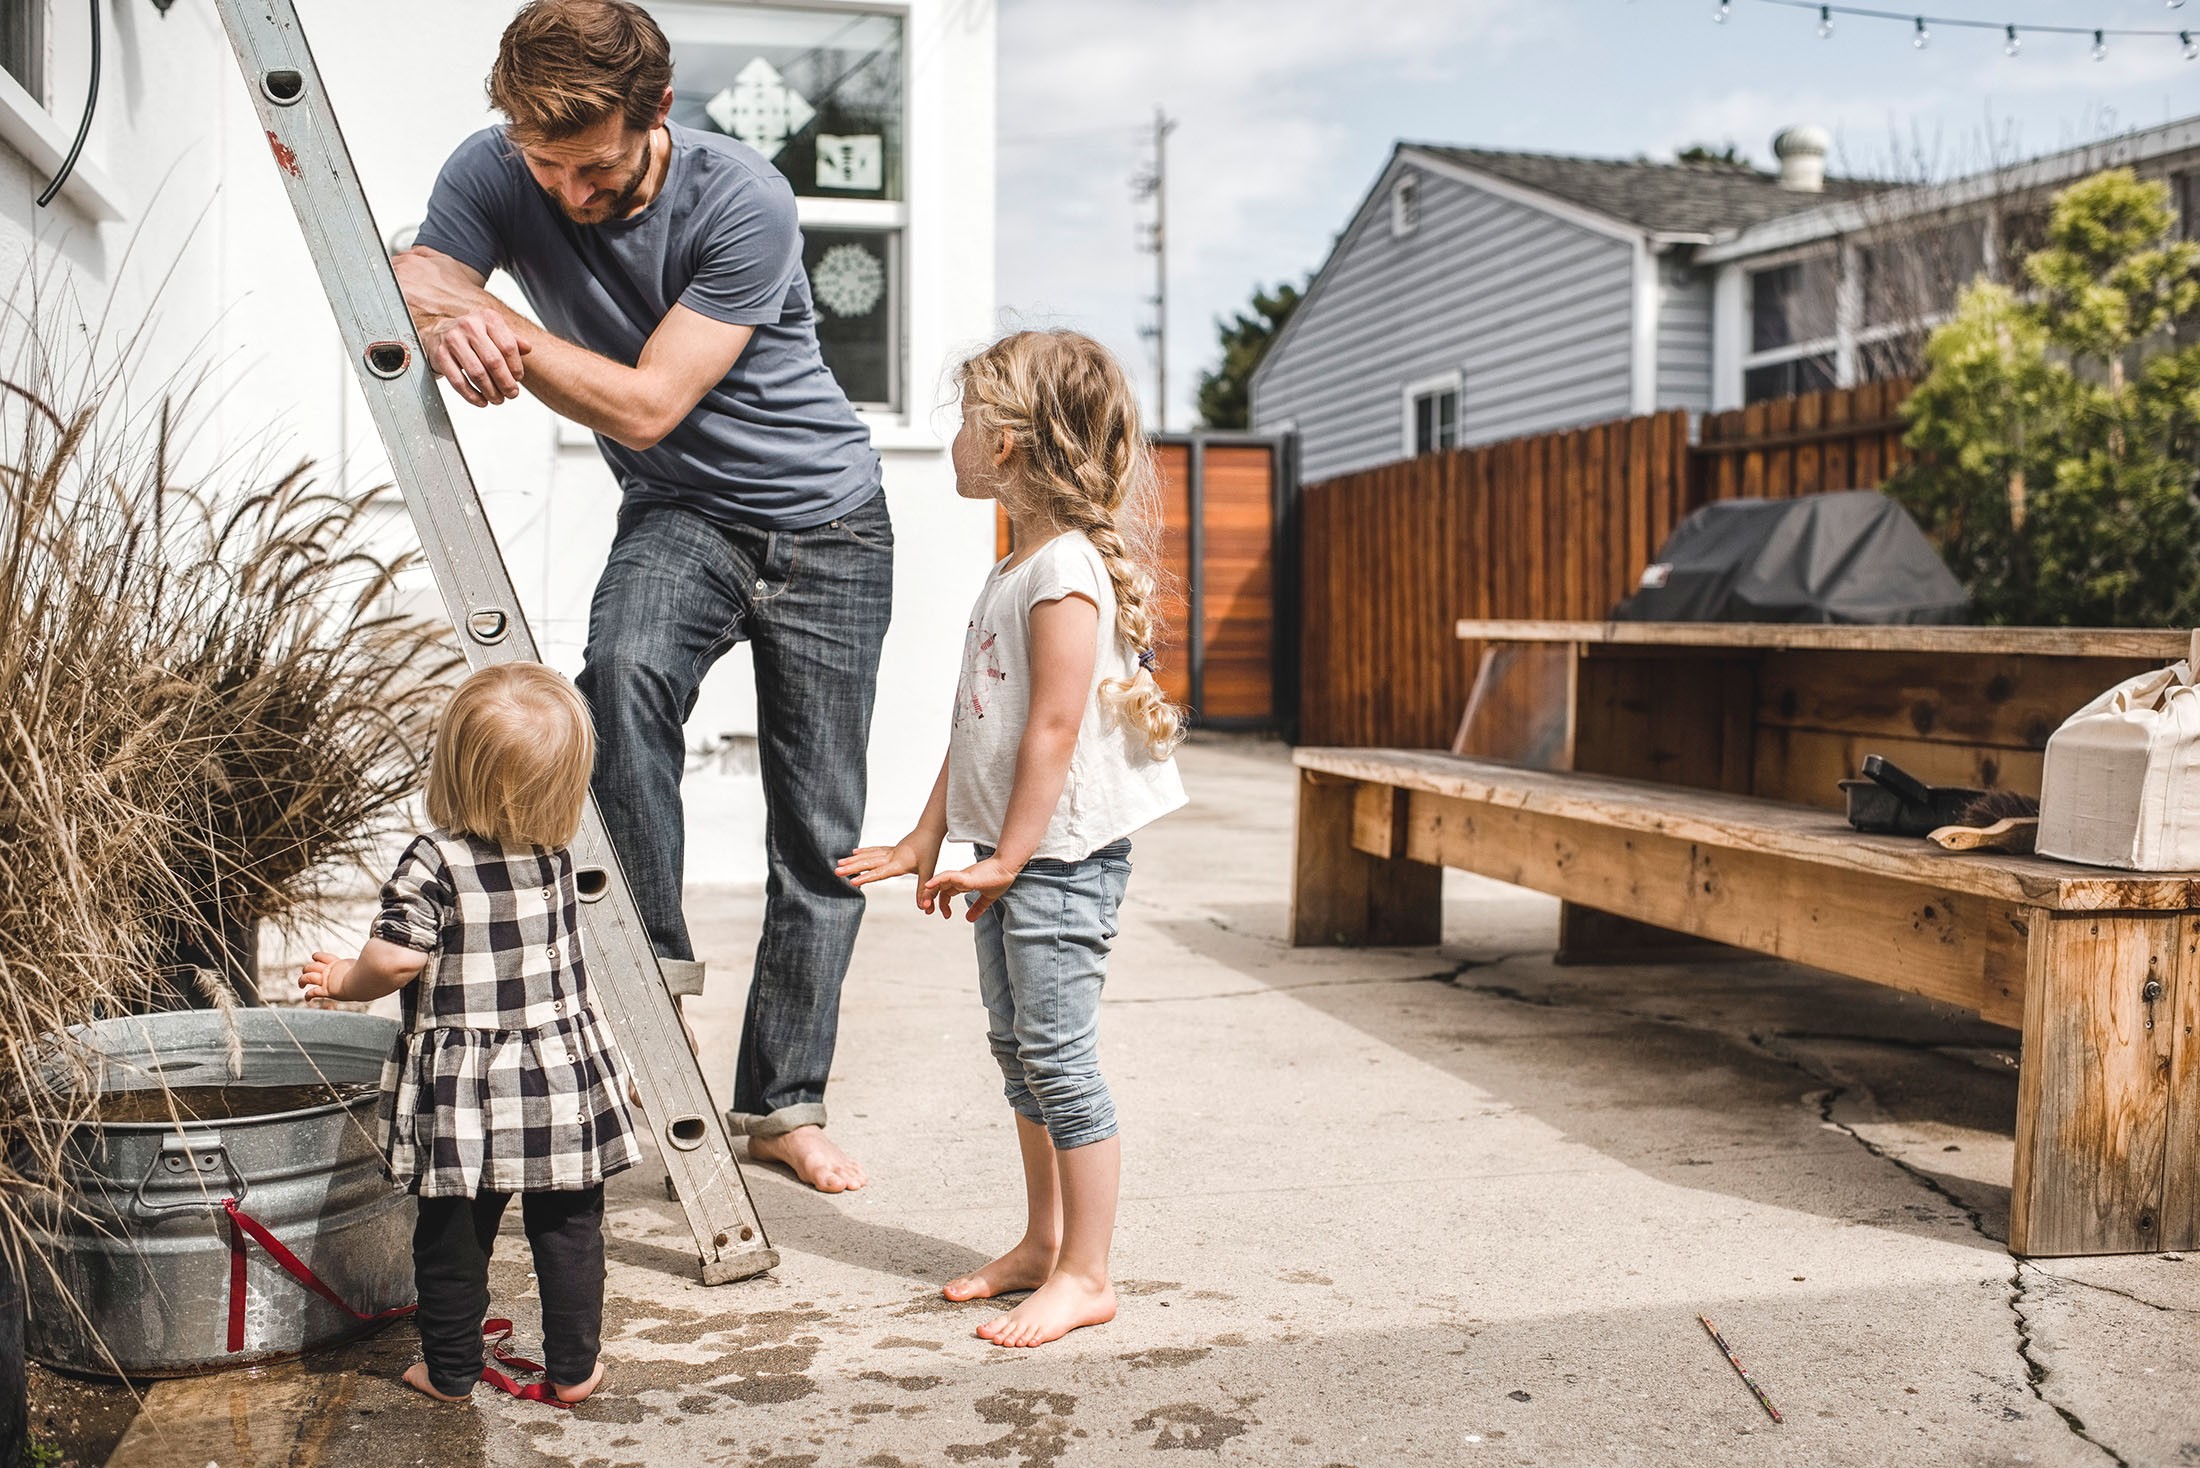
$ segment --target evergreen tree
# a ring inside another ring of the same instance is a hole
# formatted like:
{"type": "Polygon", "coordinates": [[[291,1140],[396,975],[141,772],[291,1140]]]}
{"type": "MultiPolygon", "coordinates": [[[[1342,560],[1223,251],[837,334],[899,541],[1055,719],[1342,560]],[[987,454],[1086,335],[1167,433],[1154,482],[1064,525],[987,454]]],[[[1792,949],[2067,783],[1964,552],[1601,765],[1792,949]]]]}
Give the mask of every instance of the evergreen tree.
{"type": "Polygon", "coordinates": [[[1926,375],[1902,408],[1916,459],[1887,486],[1932,535],[1988,623],[2053,625],[2193,625],[2200,618],[2200,410],[2200,244],[2176,240],[2167,187],[2122,169],[2100,173],[2061,192],[2054,202],[2045,244],[2024,262],[2025,294],[1981,280],[1963,291],[1953,317],[1933,333],[1926,347],[1926,375]]]}
{"type": "Polygon", "coordinates": [[[1197,401],[1203,425],[1211,429],[1244,429],[1250,426],[1249,381],[1275,338],[1303,297],[1301,289],[1283,282],[1272,292],[1256,290],[1252,302],[1252,314],[1238,313],[1232,321],[1216,320],[1223,358],[1217,370],[1200,374],[1197,401]]]}

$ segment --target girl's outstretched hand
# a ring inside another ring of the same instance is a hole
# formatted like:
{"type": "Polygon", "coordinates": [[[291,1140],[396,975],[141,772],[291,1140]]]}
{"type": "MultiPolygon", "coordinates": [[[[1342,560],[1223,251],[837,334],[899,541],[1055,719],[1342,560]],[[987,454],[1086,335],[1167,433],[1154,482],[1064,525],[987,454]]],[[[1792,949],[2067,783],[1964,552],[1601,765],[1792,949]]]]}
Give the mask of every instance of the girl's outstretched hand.
{"type": "Polygon", "coordinates": [[[958,893],[966,895],[966,918],[973,922],[1013,884],[1018,872],[993,856],[976,862],[964,869],[939,873],[922,885],[918,899],[920,908],[930,913],[935,903],[943,920],[951,915],[953,897],[958,893]]]}
{"type": "Polygon", "coordinates": [[[315,952],[302,971],[298,982],[307,1001],[330,1001],[342,998],[343,981],[354,965],[354,961],[323,952],[315,952]]]}
{"type": "Polygon", "coordinates": [[[835,873],[859,888],[881,881],[913,873],[920,878],[919,906],[927,911],[931,910],[922,897],[922,884],[930,880],[937,862],[938,848],[936,844],[928,845],[913,833],[894,846],[874,846],[861,848],[836,863],[835,873]]]}

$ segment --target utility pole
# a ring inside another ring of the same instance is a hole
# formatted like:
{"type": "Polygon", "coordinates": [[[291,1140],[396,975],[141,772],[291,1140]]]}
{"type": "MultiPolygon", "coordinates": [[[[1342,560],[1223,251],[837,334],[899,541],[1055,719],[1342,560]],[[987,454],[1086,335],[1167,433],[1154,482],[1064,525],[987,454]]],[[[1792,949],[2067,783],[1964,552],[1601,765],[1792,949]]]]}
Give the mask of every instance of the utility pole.
{"type": "Polygon", "coordinates": [[[1166,139],[1178,124],[1157,104],[1152,125],[1153,154],[1150,166],[1132,179],[1136,199],[1153,201],[1154,217],[1141,248],[1155,257],[1155,291],[1150,300],[1154,313],[1151,323],[1140,328],[1140,334],[1154,341],[1156,392],[1154,432],[1166,432],[1168,408],[1167,373],[1167,320],[1166,139]]]}

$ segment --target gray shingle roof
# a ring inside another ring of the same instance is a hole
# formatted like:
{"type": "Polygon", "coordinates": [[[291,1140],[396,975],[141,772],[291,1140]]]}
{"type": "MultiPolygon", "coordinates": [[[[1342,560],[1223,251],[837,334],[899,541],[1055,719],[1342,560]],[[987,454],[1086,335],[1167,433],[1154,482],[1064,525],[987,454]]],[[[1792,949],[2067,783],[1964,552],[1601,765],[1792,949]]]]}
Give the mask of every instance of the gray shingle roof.
{"type": "Polygon", "coordinates": [[[1656,233],[1716,236],[1773,218],[1884,190],[1889,185],[1871,181],[1827,177],[1823,193],[1800,192],[1779,188],[1776,175],[1734,165],[1664,163],[1511,152],[1410,143],[1401,146],[1475,169],[1565,202],[1656,233]]]}

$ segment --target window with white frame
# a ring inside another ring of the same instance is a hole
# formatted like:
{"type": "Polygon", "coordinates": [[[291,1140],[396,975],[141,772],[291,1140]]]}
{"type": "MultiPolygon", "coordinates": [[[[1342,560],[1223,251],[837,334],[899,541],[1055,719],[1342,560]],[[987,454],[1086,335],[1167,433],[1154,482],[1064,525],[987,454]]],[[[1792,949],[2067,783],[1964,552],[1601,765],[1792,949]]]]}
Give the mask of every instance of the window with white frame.
{"type": "Polygon", "coordinates": [[[1390,197],[1390,223],[1393,237],[1402,238],[1412,235],[1417,229],[1420,215],[1420,179],[1417,173],[1407,170],[1394,182],[1390,197]]]}
{"type": "MultiPolygon", "coordinates": [[[[1924,345],[1932,330],[1948,318],[1962,289],[1986,271],[1988,218],[1980,216],[1884,234],[1858,248],[1858,320],[1855,327],[1856,373],[1861,382],[1911,375],[1924,369],[1924,345]]],[[[2009,212],[2007,238],[1997,237],[1997,247],[2016,249],[2018,257],[2035,247],[2024,211],[2009,212]]]]}
{"type": "Polygon", "coordinates": [[[906,127],[904,19],[896,12],[758,4],[662,3],[650,6],[673,48],[675,72],[674,122],[739,138],[769,159],[792,184],[804,233],[803,265],[809,277],[823,359],[856,407],[897,413],[903,407],[904,149],[906,127]]]}
{"type": "Polygon", "coordinates": [[[0,6],[0,69],[11,75],[40,106],[45,103],[46,0],[8,0],[0,6]]]}
{"type": "Polygon", "coordinates": [[[1404,449],[1408,455],[1415,456],[1452,449],[1459,446],[1463,384],[1462,374],[1453,372],[1407,384],[1404,394],[1404,449]]]}
{"type": "Polygon", "coordinates": [[[1742,363],[1745,404],[1836,385],[1838,273],[1834,255],[1821,254],[1750,272],[1748,278],[1749,310],[1749,350],[1742,363]]]}

